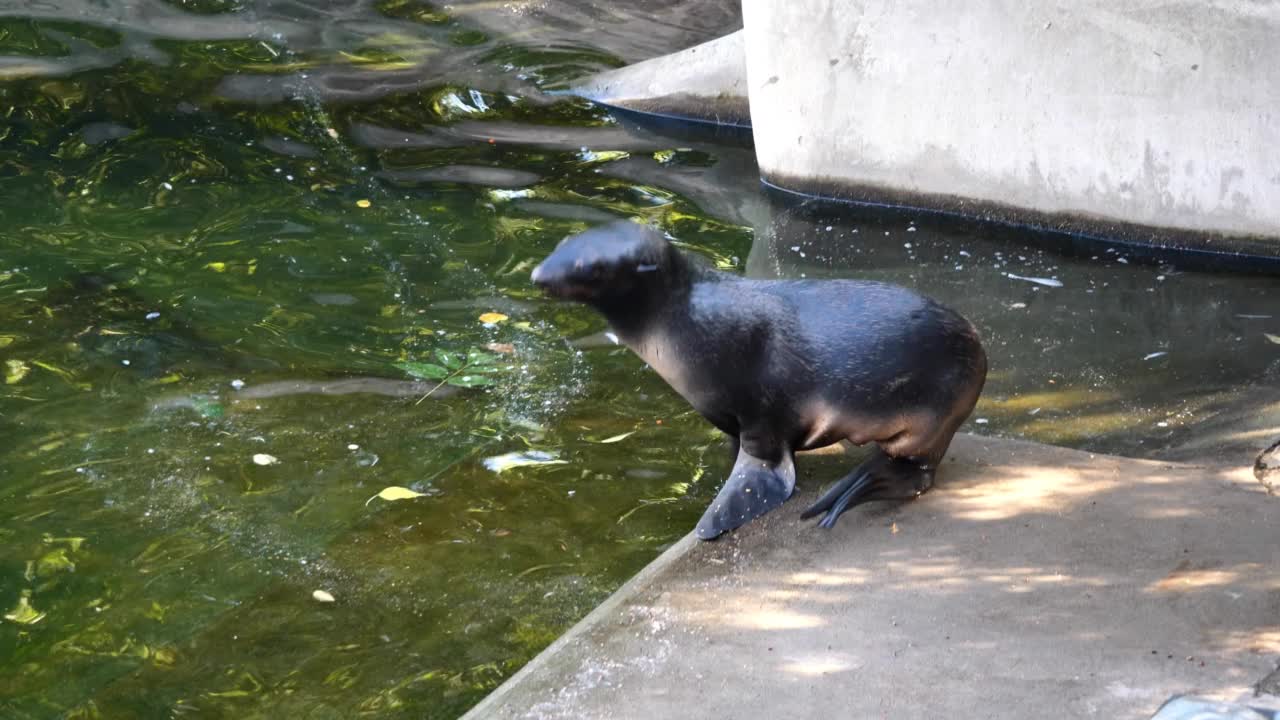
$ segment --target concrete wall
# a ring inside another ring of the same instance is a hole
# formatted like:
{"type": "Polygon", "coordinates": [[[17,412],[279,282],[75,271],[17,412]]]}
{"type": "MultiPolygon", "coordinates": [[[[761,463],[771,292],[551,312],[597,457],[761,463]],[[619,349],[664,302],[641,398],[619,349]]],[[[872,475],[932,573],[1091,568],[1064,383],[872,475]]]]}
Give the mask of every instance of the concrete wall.
{"type": "Polygon", "coordinates": [[[988,0],[933,2],[922,0],[743,0],[751,116],[762,177],[789,189],[868,200],[900,201],[980,214],[1049,215],[1052,225],[1135,225],[1195,232],[1280,239],[1280,3],[1233,0],[1190,2],[1088,0],[1057,4],[988,0]]]}

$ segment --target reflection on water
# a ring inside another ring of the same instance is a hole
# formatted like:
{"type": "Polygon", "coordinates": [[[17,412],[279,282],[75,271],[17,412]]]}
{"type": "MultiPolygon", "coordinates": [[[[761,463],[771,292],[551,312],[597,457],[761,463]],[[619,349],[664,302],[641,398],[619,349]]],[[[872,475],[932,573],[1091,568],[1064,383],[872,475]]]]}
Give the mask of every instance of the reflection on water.
{"type": "Polygon", "coordinates": [[[749,273],[803,277],[858,276],[910,285],[959,309],[980,328],[991,358],[991,373],[970,429],[1131,456],[1238,460],[1242,464],[1266,444],[1245,432],[1213,422],[1219,413],[1247,415],[1273,405],[1262,421],[1280,436],[1279,396],[1274,390],[1280,380],[1280,347],[1266,337],[1280,329],[1280,280],[1273,277],[1187,272],[1173,265],[1143,264],[1116,248],[1044,248],[1049,239],[1015,231],[958,225],[908,213],[826,208],[790,205],[775,212],[768,231],[757,234],[749,273]]]}
{"type": "Polygon", "coordinates": [[[529,288],[528,273],[562,236],[618,215],[650,218],[720,265],[759,274],[871,276],[916,286],[961,308],[985,330],[994,368],[976,428],[1144,455],[1194,429],[1198,401],[1276,380],[1277,354],[1261,333],[1279,334],[1274,280],[1203,275],[1039,252],[1018,239],[894,218],[773,207],[758,191],[750,152],[658,136],[623,125],[594,107],[541,92],[565,78],[699,42],[736,26],[735,3],[428,2],[322,3],[176,0],[169,2],[0,4],[0,361],[0,614],[0,715],[7,717],[456,717],[691,526],[729,465],[716,435],[628,352],[608,346],[582,350],[566,341],[603,329],[589,310],[546,302],[529,288]],[[369,500],[388,485],[420,493],[414,500],[369,500]],[[1057,277],[1060,289],[1007,277],[1057,277]]]}

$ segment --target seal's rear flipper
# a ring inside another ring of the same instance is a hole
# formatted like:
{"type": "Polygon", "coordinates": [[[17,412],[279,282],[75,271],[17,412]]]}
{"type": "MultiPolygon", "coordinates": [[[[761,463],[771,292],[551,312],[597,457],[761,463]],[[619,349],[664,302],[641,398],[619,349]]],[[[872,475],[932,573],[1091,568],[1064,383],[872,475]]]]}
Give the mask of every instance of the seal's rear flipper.
{"type": "Polygon", "coordinates": [[[872,500],[906,500],[916,498],[932,486],[935,468],[923,461],[907,458],[893,458],[878,448],[872,456],[839,481],[817,501],[802,513],[801,518],[806,520],[825,511],[826,515],[819,523],[819,527],[832,528],[841,513],[852,507],[872,500]]]}
{"type": "Polygon", "coordinates": [[[790,453],[785,453],[782,461],[774,465],[749,455],[744,452],[739,452],[737,461],[728,479],[697,525],[696,534],[700,539],[710,540],[780,506],[792,495],[795,485],[795,466],[790,453]]]}

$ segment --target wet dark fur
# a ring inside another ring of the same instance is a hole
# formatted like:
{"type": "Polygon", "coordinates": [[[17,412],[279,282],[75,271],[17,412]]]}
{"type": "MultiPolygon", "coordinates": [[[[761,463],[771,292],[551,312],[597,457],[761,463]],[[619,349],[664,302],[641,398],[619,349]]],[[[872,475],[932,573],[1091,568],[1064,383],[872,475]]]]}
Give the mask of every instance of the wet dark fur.
{"type": "Polygon", "coordinates": [[[629,222],[617,222],[568,238],[535,270],[532,281],[553,295],[586,303],[603,313],[621,340],[644,359],[708,420],[738,441],[739,453],[733,474],[697,528],[701,537],[713,537],[781,504],[794,488],[793,453],[849,439],[855,443],[876,442],[881,450],[806,513],[827,512],[826,526],[848,507],[870,499],[913,496],[925,491],[957,428],[972,411],[986,376],[986,357],[973,326],[955,312],[904,288],[868,281],[751,280],[705,268],[685,257],[655,229],[629,222]]]}

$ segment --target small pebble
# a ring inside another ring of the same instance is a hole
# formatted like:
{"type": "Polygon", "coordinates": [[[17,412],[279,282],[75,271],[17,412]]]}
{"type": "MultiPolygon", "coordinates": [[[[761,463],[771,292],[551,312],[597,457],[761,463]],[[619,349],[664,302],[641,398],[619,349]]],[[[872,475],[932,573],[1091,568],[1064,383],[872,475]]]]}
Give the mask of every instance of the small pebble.
{"type": "Polygon", "coordinates": [[[348,444],[347,449],[353,451],[357,450],[361,447],[357,444],[351,443],[353,444],[348,444]]]}
{"type": "Polygon", "coordinates": [[[978,424],[986,424],[989,422],[988,419],[984,418],[979,418],[974,421],[978,424]]]}
{"type": "Polygon", "coordinates": [[[242,389],[245,385],[244,381],[240,379],[234,379],[230,384],[234,389],[238,390],[242,389]]]}
{"type": "Polygon", "coordinates": [[[279,463],[278,458],[269,454],[260,453],[253,455],[252,460],[255,464],[262,466],[267,466],[279,463]]]}
{"type": "Polygon", "coordinates": [[[323,590],[315,590],[312,594],[313,599],[322,603],[331,603],[335,602],[335,597],[331,594],[323,590]]]}

